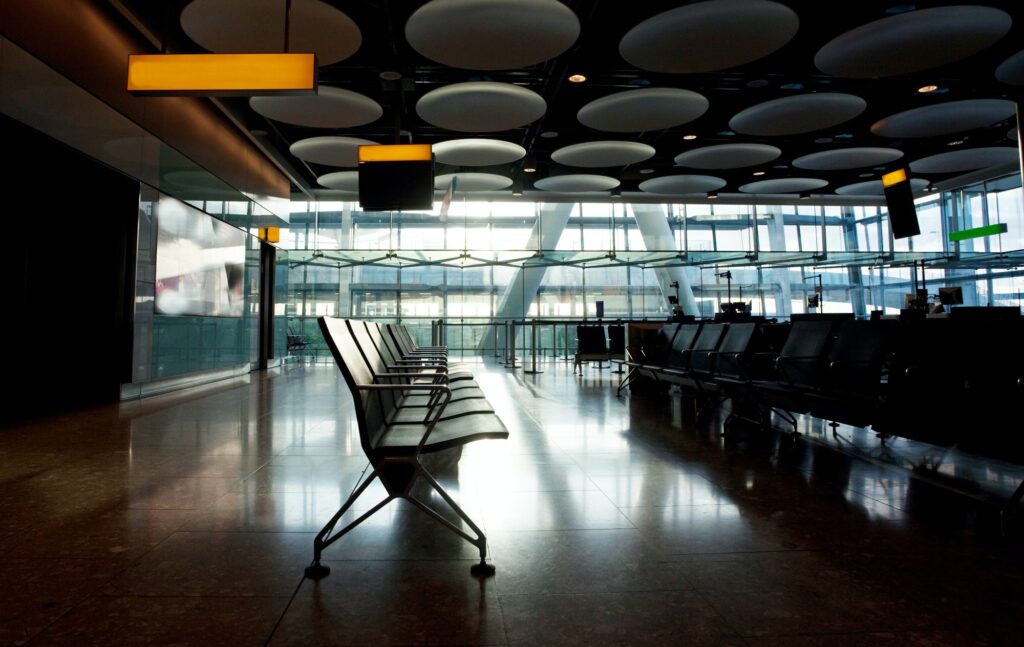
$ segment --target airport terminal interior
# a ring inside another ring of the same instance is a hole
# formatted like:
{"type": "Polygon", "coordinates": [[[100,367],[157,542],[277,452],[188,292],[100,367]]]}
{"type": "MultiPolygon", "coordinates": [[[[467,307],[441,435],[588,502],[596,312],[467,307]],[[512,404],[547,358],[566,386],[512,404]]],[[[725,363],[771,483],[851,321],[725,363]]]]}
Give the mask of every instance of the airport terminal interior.
{"type": "Polygon", "coordinates": [[[0,138],[8,160],[2,182],[5,306],[0,317],[8,367],[0,410],[0,644],[9,645],[903,645],[1024,645],[1024,296],[1024,203],[1019,104],[1024,93],[1024,10],[1017,1],[809,2],[758,0],[154,0],[3,0],[0,4],[0,138]]]}

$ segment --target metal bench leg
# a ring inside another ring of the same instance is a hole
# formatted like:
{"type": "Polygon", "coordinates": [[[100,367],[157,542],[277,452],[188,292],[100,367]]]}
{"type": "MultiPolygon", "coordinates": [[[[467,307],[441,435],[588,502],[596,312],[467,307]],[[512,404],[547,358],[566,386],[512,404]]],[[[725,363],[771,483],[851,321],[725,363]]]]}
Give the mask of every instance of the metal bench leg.
{"type": "Polygon", "coordinates": [[[379,477],[379,468],[373,471],[348,499],[317,535],[314,541],[314,558],[312,564],[305,569],[305,576],[314,580],[319,580],[329,575],[330,568],[321,564],[321,558],[323,550],[346,534],[394,499],[398,495],[391,494],[368,511],[346,526],[341,531],[330,535],[339,520],[370,484],[374,479],[379,477]]]}
{"type": "Polygon", "coordinates": [[[407,495],[406,498],[430,516],[475,546],[479,550],[480,562],[470,568],[471,574],[475,576],[488,577],[493,576],[496,570],[494,565],[486,563],[486,537],[482,531],[444,489],[422,465],[417,464],[417,475],[422,476],[460,518],[476,533],[477,537],[474,538],[417,498],[407,495]]]}

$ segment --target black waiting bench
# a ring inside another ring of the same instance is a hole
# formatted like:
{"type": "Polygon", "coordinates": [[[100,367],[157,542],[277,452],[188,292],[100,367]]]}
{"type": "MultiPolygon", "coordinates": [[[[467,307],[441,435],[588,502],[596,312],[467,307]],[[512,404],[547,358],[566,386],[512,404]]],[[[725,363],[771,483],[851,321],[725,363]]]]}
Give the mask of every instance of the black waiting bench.
{"type": "Polygon", "coordinates": [[[404,326],[322,317],[318,320],[325,339],[352,394],[362,448],[373,469],[314,539],[314,562],[305,570],[308,577],[318,579],[329,575],[329,568],[320,562],[325,549],[397,497],[404,498],[446,527],[478,548],[481,561],[470,569],[473,575],[490,576],[496,571],[487,561],[486,536],[421,463],[421,455],[459,447],[476,440],[508,438],[508,431],[480,390],[468,369],[448,362],[444,347],[418,348],[404,326]],[[340,529],[336,529],[343,515],[375,479],[379,479],[388,493],[386,498],[340,529]],[[412,493],[413,486],[420,479],[426,482],[473,532],[475,536],[454,524],[412,493]]]}

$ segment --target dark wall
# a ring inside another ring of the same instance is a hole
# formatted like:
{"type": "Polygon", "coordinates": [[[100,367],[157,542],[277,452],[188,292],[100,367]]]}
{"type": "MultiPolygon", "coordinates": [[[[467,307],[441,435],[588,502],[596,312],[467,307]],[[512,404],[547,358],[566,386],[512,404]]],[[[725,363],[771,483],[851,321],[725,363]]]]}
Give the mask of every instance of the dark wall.
{"type": "Polygon", "coordinates": [[[47,412],[118,400],[121,381],[130,381],[132,293],[126,288],[132,285],[139,202],[139,183],[5,116],[0,116],[0,137],[6,162],[0,185],[4,250],[0,264],[2,312],[0,319],[0,355],[3,359],[5,406],[0,407],[0,421],[23,418],[47,412]]]}

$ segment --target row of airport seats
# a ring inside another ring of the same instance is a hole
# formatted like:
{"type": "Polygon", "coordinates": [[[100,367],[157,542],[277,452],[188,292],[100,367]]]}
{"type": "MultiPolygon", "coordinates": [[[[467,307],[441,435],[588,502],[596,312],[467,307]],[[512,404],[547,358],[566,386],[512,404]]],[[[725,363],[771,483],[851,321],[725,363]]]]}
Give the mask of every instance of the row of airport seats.
{"type": "Polygon", "coordinates": [[[810,414],[836,425],[871,426],[881,437],[898,436],[1015,462],[1024,462],[1024,435],[1018,398],[1024,397],[1024,320],[1018,314],[994,308],[990,316],[973,309],[969,316],[958,316],[956,308],[947,318],[902,317],[898,320],[853,320],[852,316],[804,315],[789,323],[694,323],[668,324],[643,343],[640,354],[623,363],[628,369],[618,390],[654,384],[676,384],[704,407],[731,400],[730,421],[740,416],[767,426],[773,412],[790,422],[796,432],[796,414],[810,414]]]}
{"type": "Polygon", "coordinates": [[[574,358],[573,373],[579,370],[582,374],[582,365],[587,362],[594,361],[598,362],[598,368],[602,368],[601,363],[613,360],[623,360],[625,356],[625,328],[622,324],[607,325],[607,338],[606,334],[606,327],[602,325],[580,325],[576,327],[577,339],[577,348],[574,358]]]}
{"type": "Polygon", "coordinates": [[[321,563],[322,552],[330,545],[396,498],[404,498],[477,548],[481,561],[470,569],[475,576],[494,575],[494,566],[486,562],[486,536],[429,472],[420,460],[423,455],[459,447],[475,440],[508,438],[508,431],[480,389],[468,367],[448,361],[447,349],[443,346],[419,347],[404,325],[320,317],[317,322],[352,395],[361,445],[372,469],[314,539],[314,563],[306,569],[306,575],[317,580],[329,574],[329,568],[321,563]],[[374,480],[379,480],[388,494],[383,500],[339,530],[337,526],[345,513],[374,480]],[[445,503],[476,535],[470,534],[449,520],[430,503],[445,503]],[[434,491],[426,500],[417,497],[412,488],[421,480],[434,491]]]}

